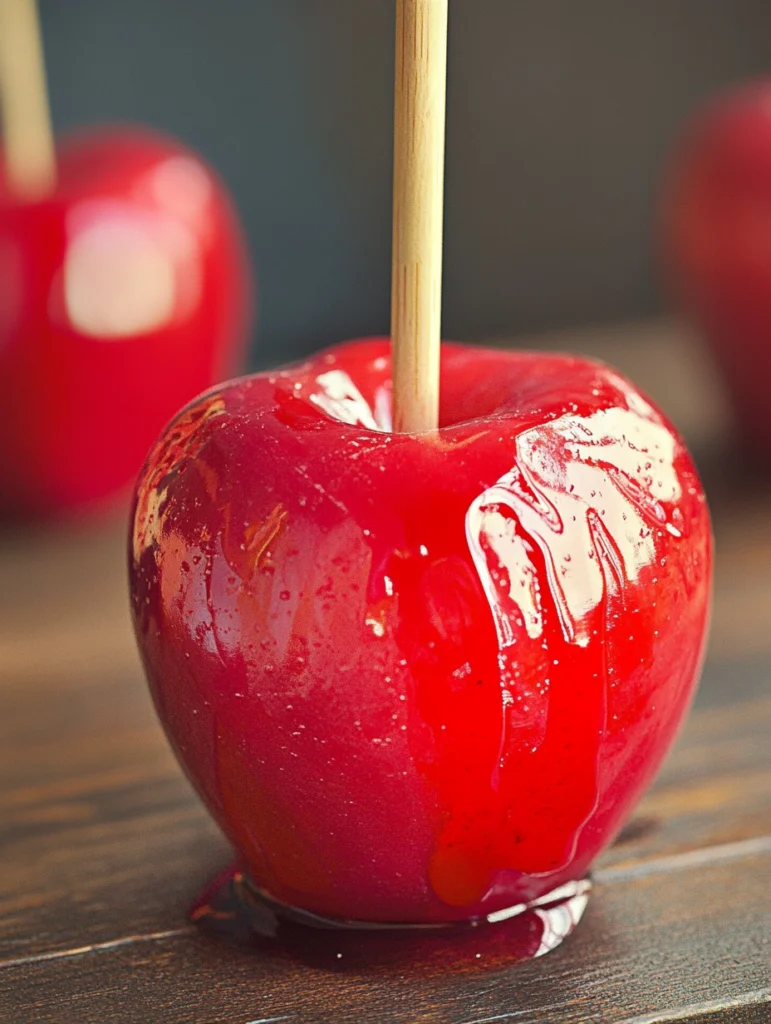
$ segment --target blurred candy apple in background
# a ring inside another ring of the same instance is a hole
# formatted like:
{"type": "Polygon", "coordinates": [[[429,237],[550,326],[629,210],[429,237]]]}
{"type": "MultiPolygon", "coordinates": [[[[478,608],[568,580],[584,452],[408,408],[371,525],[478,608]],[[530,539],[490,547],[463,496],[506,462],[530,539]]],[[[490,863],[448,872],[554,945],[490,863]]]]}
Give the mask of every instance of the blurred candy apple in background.
{"type": "Polygon", "coordinates": [[[235,372],[243,354],[251,308],[251,285],[244,244],[230,199],[214,173],[199,157],[175,141],[141,128],[99,128],[64,137],[55,149],[49,121],[34,4],[3,4],[0,79],[3,103],[5,171],[0,184],[0,514],[49,514],[87,509],[126,496],[151,443],[176,410],[203,389],[235,372]]]}
{"type": "Polygon", "coordinates": [[[4,510],[44,513],[80,508],[114,498],[130,486],[154,438],[178,408],[202,390],[236,371],[242,355],[249,318],[250,286],[244,246],[230,201],[212,171],[196,156],[177,143],[141,129],[113,129],[84,133],[64,140],[57,151],[57,184],[51,193],[32,200],[16,196],[5,182],[0,195],[0,389],[4,414],[0,419],[0,504],[4,510]]]}
{"type": "Polygon", "coordinates": [[[745,450],[771,457],[771,78],[744,85],[719,97],[693,119],[678,145],[664,185],[662,215],[664,254],[668,280],[682,308],[707,338],[724,375],[745,450]]]}

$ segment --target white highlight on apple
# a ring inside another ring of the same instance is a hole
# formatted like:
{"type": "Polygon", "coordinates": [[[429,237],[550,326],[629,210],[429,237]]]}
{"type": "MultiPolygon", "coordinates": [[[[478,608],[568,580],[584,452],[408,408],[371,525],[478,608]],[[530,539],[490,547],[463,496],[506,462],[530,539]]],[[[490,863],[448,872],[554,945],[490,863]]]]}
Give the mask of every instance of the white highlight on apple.
{"type": "Polygon", "coordinates": [[[213,186],[208,174],[197,161],[187,156],[181,155],[166,159],[153,169],[149,177],[149,187],[154,200],[171,213],[185,221],[196,223],[205,216],[213,196],[213,186]]]}
{"type": "Polygon", "coordinates": [[[501,649],[511,646],[521,624],[531,640],[542,636],[543,613],[532,544],[541,549],[548,581],[566,641],[586,647],[590,638],[589,617],[609,590],[620,592],[626,581],[635,581],[644,567],[651,564],[655,555],[653,529],[665,529],[668,519],[663,503],[675,503],[682,492],[674,469],[675,440],[644,400],[624,387],[629,407],[602,409],[585,418],[569,414],[520,434],[516,443],[517,457],[514,467],[470,504],[466,517],[467,542],[491,609],[501,649]]]}
{"type": "Polygon", "coordinates": [[[137,210],[112,202],[81,203],[68,218],[69,240],[65,256],[62,279],[64,310],[70,324],[84,335],[105,340],[115,340],[149,333],[188,315],[198,301],[201,285],[201,272],[199,250],[194,236],[184,224],[170,216],[149,214],[144,218],[137,210]]]}
{"type": "Polygon", "coordinates": [[[374,412],[346,371],[335,369],[322,374],[315,379],[322,391],[310,395],[310,400],[332,417],[350,425],[358,425],[381,432],[391,431],[390,402],[387,395],[376,394],[374,412]]]}

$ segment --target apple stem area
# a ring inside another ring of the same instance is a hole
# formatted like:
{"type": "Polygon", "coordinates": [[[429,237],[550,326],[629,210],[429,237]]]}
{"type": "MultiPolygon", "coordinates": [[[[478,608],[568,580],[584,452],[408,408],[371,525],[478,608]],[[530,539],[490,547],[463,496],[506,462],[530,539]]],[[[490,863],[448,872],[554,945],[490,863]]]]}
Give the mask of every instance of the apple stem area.
{"type": "Polygon", "coordinates": [[[394,430],[398,432],[430,431],[438,426],[441,319],[442,263],[448,0],[397,0],[394,124],[394,176],[391,331],[392,341],[394,430]]]}
{"type": "Polygon", "coordinates": [[[56,158],[47,92],[42,42],[36,0],[0,0],[0,109],[2,113],[5,166],[9,188],[20,198],[38,199],[52,190],[56,180],[56,158]]]}

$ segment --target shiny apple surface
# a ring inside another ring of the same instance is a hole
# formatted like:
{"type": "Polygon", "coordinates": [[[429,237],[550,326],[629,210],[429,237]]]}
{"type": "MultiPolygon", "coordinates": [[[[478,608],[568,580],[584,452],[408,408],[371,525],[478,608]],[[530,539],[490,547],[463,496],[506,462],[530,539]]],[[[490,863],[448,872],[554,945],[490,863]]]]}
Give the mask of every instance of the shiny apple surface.
{"type": "Polygon", "coordinates": [[[328,350],[308,362],[213,388],[182,411],[153,448],[138,484],[129,555],[135,629],[156,705],[178,757],[209,808],[236,847],[253,881],[277,900],[322,915],[373,921],[431,922],[468,919],[535,898],[580,877],[621,827],[673,742],[697,682],[707,627],[711,573],[711,533],[707,505],[690,456],[668,422],[630,383],[608,367],[579,358],[443,345],[441,429],[417,436],[390,433],[390,347],[384,340],[366,340],[328,350]]]}

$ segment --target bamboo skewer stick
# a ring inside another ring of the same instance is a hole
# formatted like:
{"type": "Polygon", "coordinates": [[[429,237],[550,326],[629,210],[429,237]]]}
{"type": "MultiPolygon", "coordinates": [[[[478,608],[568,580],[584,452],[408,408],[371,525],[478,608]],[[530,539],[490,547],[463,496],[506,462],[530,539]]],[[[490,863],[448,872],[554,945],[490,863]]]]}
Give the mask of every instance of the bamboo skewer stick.
{"type": "Polygon", "coordinates": [[[432,430],[438,426],[441,318],[442,256],[448,0],[396,0],[396,55],[394,137],[394,183],[391,328],[392,336],[394,431],[415,432],[432,430]]]}
{"type": "Polygon", "coordinates": [[[2,113],[5,161],[9,189],[22,198],[36,199],[54,189],[56,177],[55,149],[47,95],[44,61],[38,15],[35,0],[0,0],[0,109],[2,113]]]}

